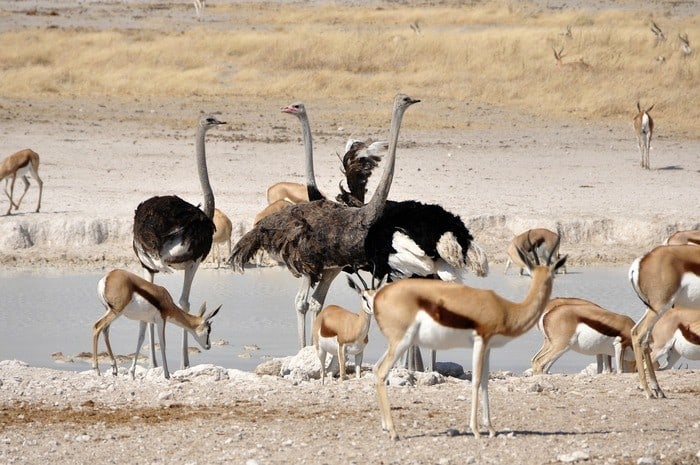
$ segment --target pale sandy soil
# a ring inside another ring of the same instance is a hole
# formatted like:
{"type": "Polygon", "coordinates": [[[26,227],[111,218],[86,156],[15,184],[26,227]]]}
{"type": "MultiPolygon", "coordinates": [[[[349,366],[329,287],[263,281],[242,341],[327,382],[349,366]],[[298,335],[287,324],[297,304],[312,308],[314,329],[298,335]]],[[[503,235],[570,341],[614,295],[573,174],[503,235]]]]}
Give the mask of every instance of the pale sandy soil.
{"type": "MultiPolygon", "coordinates": [[[[123,374],[117,378],[26,367],[11,363],[0,366],[0,463],[402,463],[550,463],[557,462],[690,464],[700,462],[700,373],[686,370],[661,373],[660,381],[670,398],[656,401],[645,400],[633,375],[519,377],[501,375],[491,381],[492,417],[500,436],[479,441],[467,434],[470,382],[453,380],[432,386],[391,387],[390,396],[402,441],[394,444],[381,432],[371,372],[361,380],[323,387],[316,381],[297,383],[279,378],[215,370],[213,375],[183,376],[167,382],[153,375],[130,382],[123,374]]],[[[302,97],[306,102],[314,134],[317,175],[323,191],[335,194],[341,176],[336,155],[349,137],[386,138],[392,94],[371,103],[387,111],[386,126],[369,128],[361,119],[345,117],[357,109],[293,95],[286,101],[207,101],[199,97],[171,102],[140,100],[125,104],[105,97],[90,100],[20,101],[0,97],[0,152],[5,155],[29,146],[41,155],[41,172],[45,185],[41,213],[33,213],[38,190],[30,189],[19,213],[0,218],[0,261],[4,270],[100,270],[119,266],[139,270],[130,245],[132,213],[139,202],[155,194],[177,194],[195,204],[202,202],[194,166],[194,124],[200,112],[213,112],[230,123],[209,133],[206,147],[217,205],[233,219],[239,235],[263,206],[265,187],[278,180],[303,180],[299,122],[279,112],[279,107],[302,97]]],[[[460,215],[490,255],[494,272],[501,272],[507,240],[525,228],[540,226],[563,230],[562,252],[570,254],[571,266],[626,263],[663,240],[672,230],[700,227],[700,141],[668,138],[660,121],[651,154],[651,171],[641,170],[630,121],[606,123],[544,120],[513,111],[465,102],[423,102],[411,108],[405,117],[391,198],[433,201],[460,215]],[[469,130],[420,131],[416,128],[422,112],[436,112],[469,130]]],[[[105,8],[123,8],[123,2],[93,2],[92,11],[84,7],[54,20],[88,21],[105,8]]],[[[40,21],[36,15],[12,14],[0,23],[40,21]]],[[[47,3],[12,2],[11,11],[47,3]]]]}

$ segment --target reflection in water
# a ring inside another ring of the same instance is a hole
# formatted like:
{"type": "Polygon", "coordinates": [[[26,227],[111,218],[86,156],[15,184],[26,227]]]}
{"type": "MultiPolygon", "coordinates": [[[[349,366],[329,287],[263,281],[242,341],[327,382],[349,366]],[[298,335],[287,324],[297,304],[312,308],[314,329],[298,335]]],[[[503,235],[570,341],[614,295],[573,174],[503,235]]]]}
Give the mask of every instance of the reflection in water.
{"type": "MultiPolygon", "coordinates": [[[[249,269],[243,276],[227,270],[200,269],[195,278],[191,298],[192,308],[197,309],[205,299],[209,308],[223,304],[222,309],[212,321],[212,350],[191,355],[191,364],[207,363],[250,371],[267,358],[296,354],[296,318],[293,303],[299,281],[282,268],[249,269]]],[[[83,371],[90,368],[90,364],[82,361],[57,364],[51,354],[60,352],[69,357],[83,352],[92,354],[92,326],[105,312],[97,297],[96,286],[102,274],[76,275],[33,275],[4,272],[0,276],[0,359],[18,359],[37,366],[83,371]]],[[[645,310],[627,281],[627,267],[573,270],[567,275],[558,275],[554,283],[553,297],[581,297],[592,301],[612,311],[630,315],[636,322],[645,310]]],[[[541,346],[542,335],[534,329],[504,347],[491,352],[491,370],[509,370],[519,373],[529,368],[531,358],[541,346]]],[[[511,300],[520,301],[528,290],[531,279],[513,274],[505,276],[497,269],[487,278],[471,278],[469,285],[493,289],[511,300]]],[[[111,325],[110,337],[115,354],[131,354],[135,348],[139,323],[121,317],[111,325]]],[[[345,278],[333,282],[326,304],[335,303],[356,312],[360,307],[358,295],[347,287],[345,278]]],[[[576,373],[589,364],[595,362],[594,358],[568,352],[553,365],[552,372],[576,373]]],[[[375,363],[386,348],[383,336],[373,323],[364,357],[365,363],[375,363]]],[[[166,328],[169,361],[172,367],[179,367],[180,329],[168,324],[166,328]]],[[[454,361],[471,370],[471,349],[455,349],[438,353],[438,361],[454,361]]],[[[166,286],[177,301],[182,283],[181,273],[156,276],[156,282],[166,286]]],[[[98,351],[107,350],[101,336],[98,351]]],[[[691,367],[699,366],[698,362],[690,362],[691,367]]],[[[104,372],[109,366],[102,364],[101,368],[104,372]]]]}

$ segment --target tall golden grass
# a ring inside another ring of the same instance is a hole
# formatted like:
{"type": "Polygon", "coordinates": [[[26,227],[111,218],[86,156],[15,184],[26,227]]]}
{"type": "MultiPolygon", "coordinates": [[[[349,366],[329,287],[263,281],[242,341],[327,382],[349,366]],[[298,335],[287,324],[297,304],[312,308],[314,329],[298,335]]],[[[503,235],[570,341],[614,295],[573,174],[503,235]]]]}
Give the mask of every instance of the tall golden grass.
{"type": "MultiPolygon", "coordinates": [[[[288,4],[260,4],[210,5],[206,15],[231,18],[231,27],[214,30],[204,21],[183,32],[144,28],[137,30],[24,29],[0,34],[0,69],[2,96],[20,98],[65,96],[182,97],[195,95],[276,99],[304,95],[341,101],[383,99],[399,90],[428,99],[482,102],[529,111],[533,113],[587,119],[629,120],[638,99],[645,105],[656,103],[654,114],[662,118],[669,133],[700,137],[700,64],[697,50],[688,58],[679,53],[678,32],[689,33],[692,45],[700,45],[700,16],[658,18],[670,39],[655,48],[649,14],[630,10],[543,12],[516,3],[498,2],[472,6],[360,6],[288,4]],[[564,71],[556,68],[552,48],[564,47],[565,61],[583,59],[592,66],[589,71],[564,71]],[[573,28],[571,38],[564,35],[568,24],[573,28]],[[409,27],[418,22],[420,35],[409,27]]],[[[436,118],[423,124],[439,128],[444,123],[436,118]]]]}

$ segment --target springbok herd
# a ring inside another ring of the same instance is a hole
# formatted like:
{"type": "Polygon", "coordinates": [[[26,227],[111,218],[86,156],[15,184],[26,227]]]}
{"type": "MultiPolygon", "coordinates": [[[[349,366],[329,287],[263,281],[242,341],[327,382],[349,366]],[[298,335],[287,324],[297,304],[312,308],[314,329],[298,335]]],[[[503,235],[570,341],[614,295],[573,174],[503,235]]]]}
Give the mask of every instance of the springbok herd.
{"type": "MultiPolygon", "coordinates": [[[[366,243],[382,214],[392,178],[400,126],[405,110],[420,101],[399,93],[395,99],[389,142],[372,146],[387,149],[381,181],[370,201],[364,203],[364,183],[356,204],[333,202],[315,188],[310,132],[303,103],[282,108],[302,121],[306,151],[307,184],[278,183],[268,191],[269,210],[258,217],[252,230],[231,248],[231,221],[215,206],[206,168],[205,135],[208,130],[225,123],[211,116],[200,119],[196,142],[198,171],[204,197],[202,210],[174,196],[155,196],[139,204],[134,219],[133,248],[143,268],[145,279],[125,270],[112,270],[99,281],[98,294],[106,313],[93,326],[93,367],[98,376],[97,345],[102,333],[112,362],[112,374],[117,376],[117,366],[109,341],[109,325],[121,315],[139,322],[138,348],[128,373],[133,379],[139,351],[149,327],[152,366],[157,366],[153,330],[158,332],[164,376],[169,379],[165,350],[165,322],[171,322],[183,329],[183,367],[187,366],[187,334],[191,335],[204,349],[209,349],[212,321],[222,306],[208,313],[204,304],[196,315],[190,313],[189,294],[195,272],[211,251],[218,267],[221,261],[220,244],[228,244],[228,262],[239,272],[254,257],[264,251],[283,262],[303,283],[295,302],[300,325],[300,346],[305,344],[304,316],[310,305],[315,315],[311,337],[321,363],[321,380],[325,382],[327,353],[340,363],[340,381],[346,377],[346,356],[355,355],[355,373],[358,379],[372,314],[389,347],[374,367],[382,427],[397,439],[385,384],[391,367],[412,347],[425,347],[437,350],[459,347],[473,348],[472,402],[469,427],[478,438],[477,406],[481,400],[482,424],[492,437],[497,433],[490,421],[488,390],[490,352],[537,325],[545,340],[531,361],[534,374],[547,373],[555,361],[568,350],[596,356],[599,372],[611,372],[613,356],[618,373],[636,368],[641,386],[648,397],[666,397],[655,377],[655,369],[671,368],[681,357],[700,361],[700,230],[681,231],[631,263],[628,280],[647,309],[638,323],[581,298],[551,298],[555,273],[566,272],[567,257],[559,254],[561,234],[541,228],[527,230],[514,237],[507,249],[508,259],[504,272],[513,264],[531,277],[530,288],[521,302],[511,302],[493,291],[468,287],[443,270],[468,269],[483,276],[489,271],[485,256],[474,241],[458,243],[451,232],[439,235],[428,245],[395,224],[388,239],[391,246],[385,264],[367,256],[366,243]],[[341,270],[347,272],[349,284],[358,292],[362,303],[359,315],[335,305],[322,306],[328,286],[341,270]],[[183,291],[177,305],[166,288],[153,283],[156,272],[184,269],[183,291]],[[359,270],[372,272],[371,285],[361,277],[359,270]],[[391,271],[379,276],[374,272],[384,264],[391,271]],[[419,265],[429,268],[421,274],[419,265]]],[[[6,214],[18,209],[30,185],[28,175],[40,185],[36,211],[40,211],[43,183],[39,175],[39,154],[27,148],[7,157],[0,166],[0,180],[4,178],[9,207],[6,214]],[[16,178],[21,178],[26,188],[16,202],[13,197],[16,178]]],[[[648,154],[654,124],[648,111],[638,104],[634,124],[644,169],[649,169],[648,154]]],[[[379,158],[365,155],[364,182],[379,158]]],[[[371,144],[348,142],[347,152],[365,149],[371,144]]],[[[346,175],[352,170],[344,163],[346,175]]]]}

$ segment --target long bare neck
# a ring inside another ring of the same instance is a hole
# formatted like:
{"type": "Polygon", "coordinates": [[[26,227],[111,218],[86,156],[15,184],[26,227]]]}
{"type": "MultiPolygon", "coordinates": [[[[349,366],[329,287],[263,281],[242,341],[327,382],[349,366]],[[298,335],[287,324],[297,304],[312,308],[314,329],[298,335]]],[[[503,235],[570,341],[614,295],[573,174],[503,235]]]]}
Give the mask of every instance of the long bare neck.
{"type": "Polygon", "coordinates": [[[302,126],[303,134],[303,139],[305,151],[305,169],[306,183],[308,196],[310,201],[321,199],[323,197],[317,187],[313,164],[313,146],[310,125],[307,114],[305,112],[299,115],[299,117],[302,126]]]}
{"type": "Polygon", "coordinates": [[[531,273],[533,274],[530,288],[526,296],[523,301],[516,305],[515,311],[508,312],[509,326],[515,336],[525,333],[538,321],[548,302],[551,296],[553,285],[553,277],[547,267],[538,267],[531,273]]]}
{"type": "Polygon", "coordinates": [[[197,134],[196,144],[197,166],[200,183],[204,199],[203,210],[208,218],[212,219],[214,214],[215,202],[213,191],[209,179],[206,161],[205,146],[205,138],[206,130],[203,126],[199,126],[197,134]]]}
{"type": "Polygon", "coordinates": [[[376,221],[382,213],[386,202],[393,178],[396,152],[398,141],[399,132],[405,108],[395,106],[392,118],[389,139],[389,152],[387,158],[385,167],[377,187],[370,201],[363,207],[365,215],[365,221],[370,224],[376,221]]]}

